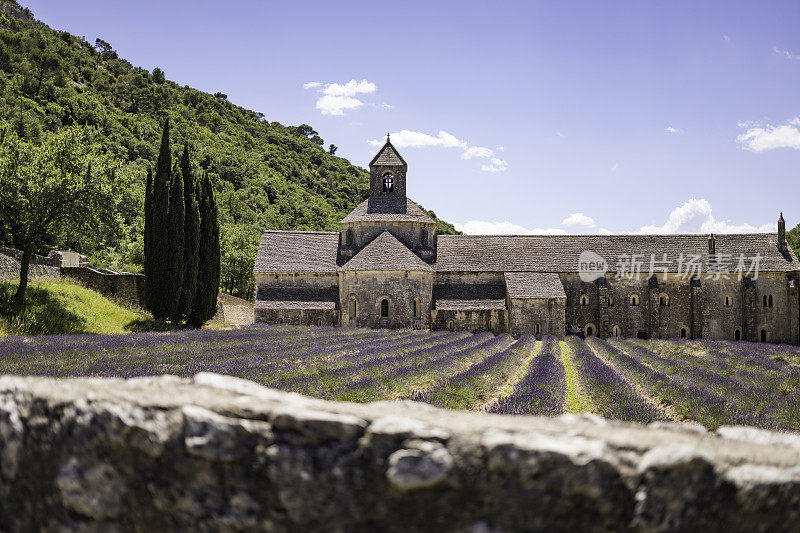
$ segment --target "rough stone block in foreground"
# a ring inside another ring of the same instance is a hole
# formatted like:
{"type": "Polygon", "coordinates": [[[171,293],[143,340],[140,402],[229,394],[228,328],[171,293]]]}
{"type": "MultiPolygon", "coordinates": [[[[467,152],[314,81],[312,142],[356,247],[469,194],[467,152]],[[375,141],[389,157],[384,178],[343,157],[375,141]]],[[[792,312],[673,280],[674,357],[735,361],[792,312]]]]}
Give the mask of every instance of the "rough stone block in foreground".
{"type": "Polygon", "coordinates": [[[0,377],[0,530],[5,531],[219,531],[398,531],[421,530],[468,531],[798,531],[800,520],[800,436],[730,426],[712,434],[691,426],[619,424],[588,417],[506,417],[440,410],[411,403],[346,404],[325,402],[263,388],[253,383],[212,374],[199,374],[191,381],[168,376],[127,380],[0,377]]]}

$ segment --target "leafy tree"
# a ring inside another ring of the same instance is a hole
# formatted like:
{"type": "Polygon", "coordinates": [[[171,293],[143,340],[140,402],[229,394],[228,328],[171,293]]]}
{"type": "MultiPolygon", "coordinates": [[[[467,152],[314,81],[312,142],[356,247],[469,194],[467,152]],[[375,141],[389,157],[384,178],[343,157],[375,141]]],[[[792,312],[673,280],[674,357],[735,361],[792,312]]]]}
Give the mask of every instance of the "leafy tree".
{"type": "Polygon", "coordinates": [[[10,234],[14,245],[22,251],[20,280],[14,299],[14,311],[18,313],[24,309],[30,261],[37,248],[50,243],[68,228],[88,232],[112,218],[114,205],[111,183],[110,160],[100,155],[95,132],[79,127],[69,127],[48,138],[40,145],[22,140],[12,131],[3,130],[0,134],[0,222],[10,234]]]}
{"type": "Polygon", "coordinates": [[[194,177],[192,172],[189,154],[188,142],[185,142],[181,165],[181,172],[183,179],[183,186],[185,217],[184,226],[184,281],[177,312],[177,316],[188,316],[191,309],[196,290],[198,271],[200,235],[200,215],[194,177]]]}
{"type": "Polygon", "coordinates": [[[61,61],[58,55],[51,51],[45,51],[35,50],[31,56],[34,70],[34,74],[36,78],[36,89],[32,96],[36,98],[39,94],[41,90],[42,84],[45,78],[57,72],[62,68],[61,61]]]}
{"type": "Polygon", "coordinates": [[[185,243],[185,214],[182,171],[176,162],[173,169],[171,185],[169,195],[169,209],[167,219],[167,230],[165,235],[155,237],[165,240],[166,253],[165,257],[166,263],[163,298],[165,302],[167,314],[174,323],[179,323],[181,319],[179,308],[180,299],[185,275],[184,253],[185,243]]]}
{"type": "Polygon", "coordinates": [[[333,156],[336,152],[338,148],[337,147],[336,145],[332,144],[330,144],[329,148],[328,153],[333,156]]]}
{"type": "Polygon", "coordinates": [[[197,328],[215,315],[217,307],[217,298],[220,281],[220,232],[217,208],[213,189],[209,175],[205,173],[200,181],[198,190],[200,213],[200,236],[198,273],[195,296],[189,322],[197,328]]]}
{"type": "Polygon", "coordinates": [[[152,78],[153,82],[159,85],[163,84],[166,81],[164,72],[159,67],[155,67],[152,72],[152,78]]]}

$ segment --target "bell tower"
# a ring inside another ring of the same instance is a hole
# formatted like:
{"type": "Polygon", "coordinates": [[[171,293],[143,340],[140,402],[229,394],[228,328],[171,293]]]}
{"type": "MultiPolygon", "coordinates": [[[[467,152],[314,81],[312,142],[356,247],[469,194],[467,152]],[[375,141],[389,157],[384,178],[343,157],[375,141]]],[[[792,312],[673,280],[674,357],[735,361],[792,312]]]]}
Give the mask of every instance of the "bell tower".
{"type": "Polygon", "coordinates": [[[406,182],[407,164],[399,153],[391,143],[388,133],[386,142],[369,164],[370,172],[370,194],[368,211],[375,209],[376,212],[393,213],[406,213],[406,182]]]}

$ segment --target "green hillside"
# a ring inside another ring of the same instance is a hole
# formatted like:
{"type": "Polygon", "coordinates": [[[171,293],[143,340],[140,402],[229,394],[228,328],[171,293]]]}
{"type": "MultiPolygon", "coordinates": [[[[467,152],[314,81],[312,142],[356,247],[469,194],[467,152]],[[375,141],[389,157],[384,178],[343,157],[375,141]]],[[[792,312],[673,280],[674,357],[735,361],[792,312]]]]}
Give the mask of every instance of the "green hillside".
{"type": "MultiPolygon", "coordinates": [[[[11,127],[24,139],[38,140],[68,125],[83,125],[98,128],[104,149],[119,163],[114,176],[118,186],[116,225],[90,235],[53,236],[49,245],[74,249],[88,255],[95,264],[115,269],[140,270],[142,263],[143,198],[145,169],[156,160],[161,123],[168,115],[173,123],[173,146],[176,152],[186,139],[193,149],[194,165],[212,176],[220,209],[223,247],[222,285],[225,291],[247,298],[252,297],[252,264],[261,229],[338,230],[337,222],[368,195],[368,172],[331,153],[335,150],[308,125],[286,126],[268,120],[263,114],[233,105],[223,93],[208,94],[169,80],[160,68],[149,72],[122,59],[105,40],[99,38],[93,43],[37,22],[31,13],[12,0],[0,0],[0,128],[11,127]]],[[[439,233],[455,233],[453,226],[437,220],[439,233]]],[[[0,227],[0,243],[10,244],[4,230],[0,227]]]]}
{"type": "Polygon", "coordinates": [[[152,318],[140,312],[123,307],[94,291],[71,282],[58,280],[32,282],[28,289],[28,304],[22,315],[4,318],[6,308],[10,306],[17,284],[0,280],[0,337],[7,335],[27,335],[84,333],[112,334],[151,329],[154,325],[152,318]]]}

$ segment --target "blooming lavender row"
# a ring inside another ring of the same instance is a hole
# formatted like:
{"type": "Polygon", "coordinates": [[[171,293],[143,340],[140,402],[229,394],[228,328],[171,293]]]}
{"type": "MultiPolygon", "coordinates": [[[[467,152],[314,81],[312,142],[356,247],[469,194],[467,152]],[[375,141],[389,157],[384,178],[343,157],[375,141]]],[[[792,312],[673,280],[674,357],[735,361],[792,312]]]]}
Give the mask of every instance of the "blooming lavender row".
{"type": "Polygon", "coordinates": [[[667,419],[660,410],[643,399],[630,384],[613,369],[596,356],[585,342],[576,337],[568,337],[566,342],[571,352],[572,360],[576,368],[583,389],[603,416],[608,418],[645,423],[667,419]]]}
{"type": "Polygon", "coordinates": [[[734,396],[719,392],[719,380],[724,378],[702,371],[683,368],[674,361],[660,356],[634,341],[623,341],[615,339],[609,341],[609,345],[618,350],[619,353],[629,356],[643,367],[652,371],[649,381],[637,381],[637,383],[645,384],[663,401],[672,404],[678,414],[685,418],[697,420],[710,429],[714,429],[724,424],[734,424],[753,425],[761,427],[777,427],[775,419],[762,413],[757,413],[740,403],[734,396]]]}
{"type": "Polygon", "coordinates": [[[444,335],[438,335],[416,340],[411,344],[400,347],[379,344],[370,348],[366,347],[339,359],[335,365],[317,366],[315,372],[296,373],[275,384],[277,388],[289,391],[313,394],[325,397],[333,395],[344,383],[352,381],[365,372],[371,374],[401,363],[412,361],[435,349],[445,349],[458,346],[463,347],[465,342],[481,342],[466,331],[444,335]]]}
{"type": "Polygon", "coordinates": [[[500,414],[557,415],[562,413],[566,392],[566,385],[564,368],[560,360],[560,348],[558,339],[551,335],[545,335],[542,340],[540,351],[530,363],[527,371],[517,384],[511,394],[500,398],[490,407],[490,412],[500,414]]]}
{"type": "Polygon", "coordinates": [[[404,355],[397,355],[378,366],[367,368],[362,372],[348,377],[334,397],[341,400],[368,401],[389,396],[391,392],[396,390],[398,380],[404,376],[417,375],[432,366],[440,366],[449,362],[458,362],[471,355],[490,348],[497,343],[505,341],[507,335],[503,336],[500,341],[496,341],[496,337],[487,331],[462,340],[447,346],[436,347],[412,357],[404,355]]]}
{"type": "Polygon", "coordinates": [[[537,345],[535,337],[523,334],[516,342],[506,349],[489,356],[466,369],[442,380],[434,387],[417,392],[411,395],[410,399],[452,409],[468,409],[474,407],[477,403],[484,402],[492,398],[494,391],[516,371],[523,360],[531,355],[537,345]]]}

